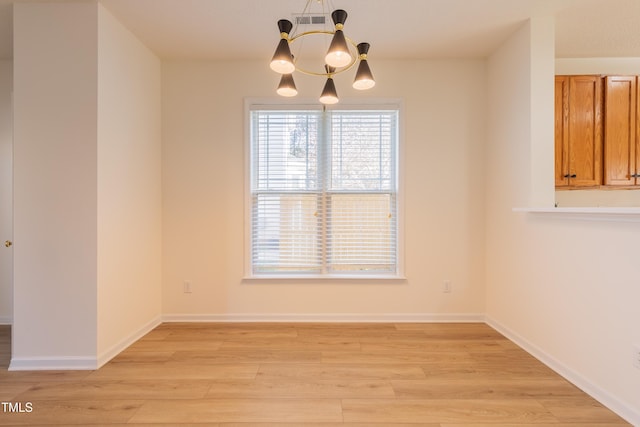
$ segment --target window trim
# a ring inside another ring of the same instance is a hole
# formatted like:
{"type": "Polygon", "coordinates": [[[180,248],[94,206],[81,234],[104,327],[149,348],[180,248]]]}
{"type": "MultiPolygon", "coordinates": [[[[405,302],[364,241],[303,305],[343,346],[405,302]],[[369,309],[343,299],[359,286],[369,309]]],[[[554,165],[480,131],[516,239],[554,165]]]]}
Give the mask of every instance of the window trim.
{"type": "Polygon", "coordinates": [[[269,110],[323,110],[323,106],[313,99],[298,99],[294,102],[283,102],[281,98],[244,98],[244,242],[243,246],[244,256],[244,273],[242,283],[274,282],[289,283],[294,282],[314,283],[328,281],[337,281],[353,283],[373,282],[400,283],[406,282],[405,272],[404,229],[404,124],[403,101],[398,98],[383,98],[341,99],[340,103],[334,106],[325,106],[326,110],[343,110],[348,109],[371,110],[398,109],[398,118],[397,125],[398,137],[396,157],[397,165],[397,184],[396,201],[397,229],[397,267],[395,273],[347,274],[276,274],[257,274],[252,271],[251,255],[251,208],[252,204],[251,183],[251,111],[256,109],[269,110]]]}

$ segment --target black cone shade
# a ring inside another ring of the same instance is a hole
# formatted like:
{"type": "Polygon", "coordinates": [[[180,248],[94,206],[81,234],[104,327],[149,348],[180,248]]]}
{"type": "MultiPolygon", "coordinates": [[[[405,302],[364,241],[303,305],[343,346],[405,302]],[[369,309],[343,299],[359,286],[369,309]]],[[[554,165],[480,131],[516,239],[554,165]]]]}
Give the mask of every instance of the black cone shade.
{"type": "Polygon", "coordinates": [[[280,19],[277,24],[280,32],[282,35],[283,33],[288,35],[291,31],[293,27],[293,25],[291,21],[284,19],[280,19]]]}
{"type": "Polygon", "coordinates": [[[326,55],[325,58],[325,63],[336,68],[341,68],[351,64],[352,58],[344,34],[342,30],[336,30],[326,55]]]}
{"type": "Polygon", "coordinates": [[[332,12],[332,19],[336,28],[335,33],[325,57],[325,63],[331,66],[338,68],[345,67],[351,63],[352,59],[346,39],[342,30],[344,24],[347,18],[347,12],[341,9],[338,9],[332,12]]]}
{"type": "Polygon", "coordinates": [[[375,86],[375,81],[371,72],[367,59],[367,55],[370,45],[367,43],[361,43],[357,45],[358,49],[358,52],[360,56],[360,63],[353,83],[353,87],[358,90],[364,90],[369,89],[375,86]]]}
{"type": "Polygon", "coordinates": [[[295,66],[293,62],[293,57],[290,50],[288,38],[288,35],[294,25],[289,20],[278,20],[278,27],[280,31],[281,37],[270,64],[270,68],[275,71],[282,74],[291,74],[295,70],[295,66]]]}
{"type": "Polygon", "coordinates": [[[335,85],[332,77],[329,77],[326,82],[321,95],[319,99],[321,103],[326,104],[334,104],[339,101],[335,85]]]}
{"type": "Polygon", "coordinates": [[[286,97],[291,97],[296,96],[298,92],[293,78],[292,74],[283,74],[276,92],[280,95],[286,97]]]}

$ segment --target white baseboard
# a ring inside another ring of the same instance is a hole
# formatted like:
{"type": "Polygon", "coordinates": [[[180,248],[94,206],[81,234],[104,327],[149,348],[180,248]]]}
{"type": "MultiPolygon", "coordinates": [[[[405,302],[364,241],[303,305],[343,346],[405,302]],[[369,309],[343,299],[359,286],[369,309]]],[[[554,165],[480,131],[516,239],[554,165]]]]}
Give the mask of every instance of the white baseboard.
{"type": "Polygon", "coordinates": [[[567,380],[623,418],[634,426],[640,426],[640,411],[621,401],[606,391],[591,382],[583,376],[579,374],[538,347],[503,325],[487,316],[485,319],[486,323],[498,331],[567,380]]]}
{"type": "Polygon", "coordinates": [[[293,322],[346,323],[420,323],[443,323],[447,322],[458,323],[466,323],[485,322],[485,314],[407,314],[403,313],[391,314],[326,314],[322,313],[312,314],[241,314],[166,314],[162,316],[162,322],[280,322],[293,322]]]}
{"type": "Polygon", "coordinates": [[[47,370],[93,370],[97,369],[97,362],[95,357],[88,356],[84,357],[80,356],[63,356],[58,358],[46,357],[40,357],[12,358],[8,370],[11,371],[24,371],[47,370]]]}
{"type": "Polygon", "coordinates": [[[114,345],[106,351],[99,355],[97,359],[97,367],[100,368],[121,352],[155,328],[162,323],[161,316],[156,317],[121,341],[114,345]]]}
{"type": "Polygon", "coordinates": [[[161,323],[161,317],[158,316],[97,357],[87,356],[36,357],[29,357],[21,358],[13,357],[10,362],[9,371],[44,370],[96,370],[161,323]]]}
{"type": "Polygon", "coordinates": [[[12,325],[13,321],[12,316],[0,316],[0,325],[12,325]]]}

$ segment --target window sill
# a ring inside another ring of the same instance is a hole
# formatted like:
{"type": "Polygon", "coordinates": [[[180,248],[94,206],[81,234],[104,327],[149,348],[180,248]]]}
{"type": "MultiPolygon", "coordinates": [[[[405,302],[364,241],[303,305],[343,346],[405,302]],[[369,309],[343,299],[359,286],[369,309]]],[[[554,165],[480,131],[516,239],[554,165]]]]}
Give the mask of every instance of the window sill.
{"type": "Polygon", "coordinates": [[[350,275],[265,275],[243,276],[242,283],[272,283],[276,282],[281,283],[311,283],[334,282],[365,283],[403,283],[407,281],[406,276],[394,275],[357,275],[359,276],[350,275]]]}
{"type": "Polygon", "coordinates": [[[640,222],[640,207],[550,207],[546,208],[542,207],[527,207],[525,208],[513,208],[513,212],[540,214],[560,217],[570,219],[597,221],[630,222],[640,222]]]}

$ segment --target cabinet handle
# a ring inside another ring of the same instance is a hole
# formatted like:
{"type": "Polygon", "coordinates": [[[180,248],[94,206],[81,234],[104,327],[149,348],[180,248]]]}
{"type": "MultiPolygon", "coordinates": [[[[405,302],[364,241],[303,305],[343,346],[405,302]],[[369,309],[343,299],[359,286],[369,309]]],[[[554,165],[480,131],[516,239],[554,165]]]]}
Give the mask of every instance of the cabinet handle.
{"type": "Polygon", "coordinates": [[[567,178],[575,178],[578,176],[575,174],[566,174],[562,177],[567,178]]]}
{"type": "Polygon", "coordinates": [[[637,173],[635,174],[630,175],[631,178],[636,178],[640,177],[637,173]]]}

